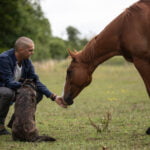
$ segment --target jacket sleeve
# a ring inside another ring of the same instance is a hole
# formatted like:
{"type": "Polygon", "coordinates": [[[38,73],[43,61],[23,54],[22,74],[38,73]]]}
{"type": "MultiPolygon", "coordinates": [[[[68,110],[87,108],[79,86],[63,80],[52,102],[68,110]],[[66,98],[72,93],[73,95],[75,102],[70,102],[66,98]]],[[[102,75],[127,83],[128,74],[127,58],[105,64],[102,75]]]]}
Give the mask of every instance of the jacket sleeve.
{"type": "Polygon", "coordinates": [[[33,79],[35,80],[38,91],[42,93],[47,97],[50,97],[53,93],[50,91],[48,89],[43,83],[41,83],[38,76],[35,72],[34,67],[31,62],[30,60],[30,66],[28,78],[33,79]]]}
{"type": "Polygon", "coordinates": [[[12,89],[19,89],[17,88],[21,87],[21,83],[14,80],[14,74],[12,70],[9,58],[4,56],[1,56],[0,59],[0,81],[1,79],[4,84],[4,86],[12,89]]]}

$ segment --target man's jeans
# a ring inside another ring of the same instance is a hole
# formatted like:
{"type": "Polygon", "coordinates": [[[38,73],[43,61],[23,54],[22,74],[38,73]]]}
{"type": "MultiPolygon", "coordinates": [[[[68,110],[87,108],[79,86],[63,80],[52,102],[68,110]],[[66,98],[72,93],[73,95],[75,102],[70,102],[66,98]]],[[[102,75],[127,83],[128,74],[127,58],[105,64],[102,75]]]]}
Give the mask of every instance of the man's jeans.
{"type": "MultiPolygon", "coordinates": [[[[0,127],[3,127],[5,123],[5,119],[8,113],[10,105],[14,102],[12,101],[15,101],[15,91],[6,87],[0,87],[0,127]]],[[[37,97],[36,99],[38,104],[41,100],[42,100],[43,96],[44,95],[38,92],[37,93],[37,97]]]]}

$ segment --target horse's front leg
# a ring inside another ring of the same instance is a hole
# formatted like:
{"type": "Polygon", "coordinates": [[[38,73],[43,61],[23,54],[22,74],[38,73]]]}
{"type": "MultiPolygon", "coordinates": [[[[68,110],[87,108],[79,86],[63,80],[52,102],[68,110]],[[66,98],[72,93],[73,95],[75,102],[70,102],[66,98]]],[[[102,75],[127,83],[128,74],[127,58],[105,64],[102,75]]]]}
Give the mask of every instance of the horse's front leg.
{"type": "MultiPolygon", "coordinates": [[[[146,60],[139,58],[134,58],[134,64],[141,76],[145,84],[147,91],[147,92],[150,98],[150,62],[147,60],[146,60]]],[[[150,135],[150,127],[149,127],[146,132],[146,133],[150,135]]]]}

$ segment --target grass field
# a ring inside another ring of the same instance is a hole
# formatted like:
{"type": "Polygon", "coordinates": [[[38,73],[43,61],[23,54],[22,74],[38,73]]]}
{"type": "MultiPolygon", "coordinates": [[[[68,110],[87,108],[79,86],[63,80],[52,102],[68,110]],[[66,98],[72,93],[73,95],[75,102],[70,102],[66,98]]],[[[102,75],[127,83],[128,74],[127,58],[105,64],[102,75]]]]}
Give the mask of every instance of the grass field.
{"type": "MultiPolygon", "coordinates": [[[[57,141],[53,143],[25,143],[12,141],[11,136],[0,136],[0,150],[103,150],[150,150],[150,136],[145,134],[146,129],[150,126],[150,101],[148,97],[142,80],[133,65],[127,63],[111,65],[111,61],[110,63],[99,66],[93,75],[93,82],[85,89],[81,93],[75,100],[73,105],[66,109],[61,108],[54,102],[46,98],[38,105],[36,115],[36,124],[40,134],[47,134],[57,139],[57,141]],[[108,113],[111,117],[108,123],[107,116],[108,113]],[[105,131],[103,127],[107,121],[107,126],[105,131]],[[96,127],[91,124],[90,120],[91,120],[96,127]],[[101,128],[101,132],[97,130],[101,128]]],[[[61,95],[65,79],[65,70],[70,61],[57,62],[47,62],[35,63],[36,70],[40,77],[41,81],[43,81],[51,91],[61,95]]],[[[13,106],[11,108],[6,121],[7,123],[13,110],[13,106]]]]}

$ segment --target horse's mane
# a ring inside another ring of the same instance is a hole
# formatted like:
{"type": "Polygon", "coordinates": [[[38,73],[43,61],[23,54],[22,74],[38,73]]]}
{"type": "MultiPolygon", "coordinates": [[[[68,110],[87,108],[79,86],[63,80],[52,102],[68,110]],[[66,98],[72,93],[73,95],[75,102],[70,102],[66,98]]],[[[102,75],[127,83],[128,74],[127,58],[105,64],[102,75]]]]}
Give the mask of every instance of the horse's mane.
{"type": "Polygon", "coordinates": [[[142,2],[150,2],[150,0],[139,0],[142,2]]]}
{"type": "MultiPolygon", "coordinates": [[[[122,20],[123,18],[125,22],[126,21],[135,14],[140,12],[141,10],[142,12],[142,9],[139,4],[139,3],[139,2],[132,5],[124,11],[121,15],[122,15],[122,20]]],[[[143,1],[145,0],[140,0],[143,1]]]]}
{"type": "Polygon", "coordinates": [[[116,33],[121,34],[123,26],[124,26],[128,23],[132,22],[132,17],[134,17],[134,14],[138,13],[143,10],[142,9],[139,4],[139,3],[144,2],[146,1],[147,2],[149,1],[150,3],[150,0],[141,0],[141,2],[140,1],[135,3],[136,4],[131,5],[128,9],[127,7],[124,12],[123,12],[117,17],[109,24],[96,36],[87,43],[83,49],[78,55],[79,55],[81,61],[85,62],[89,62],[89,61],[93,60],[93,58],[96,54],[94,53],[96,53],[95,48],[99,42],[100,45],[101,39],[102,39],[106,37],[109,33],[111,33],[118,32],[116,33]]]}

